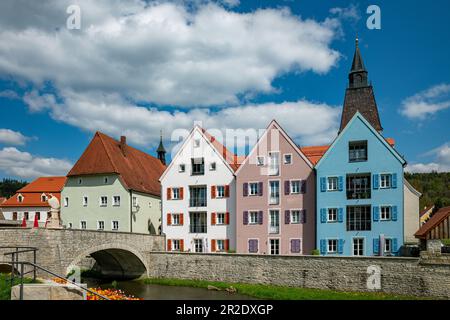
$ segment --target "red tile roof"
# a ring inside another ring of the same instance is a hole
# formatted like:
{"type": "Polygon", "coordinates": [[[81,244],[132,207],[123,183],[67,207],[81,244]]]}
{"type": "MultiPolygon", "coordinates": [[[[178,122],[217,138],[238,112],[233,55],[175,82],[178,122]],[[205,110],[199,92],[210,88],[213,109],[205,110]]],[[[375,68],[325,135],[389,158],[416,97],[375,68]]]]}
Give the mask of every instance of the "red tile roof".
{"type": "Polygon", "coordinates": [[[67,177],[40,177],[35,180],[24,187],[18,190],[16,194],[10,198],[0,205],[0,207],[49,207],[48,202],[46,201],[42,201],[42,195],[45,194],[49,199],[53,194],[59,201],[61,191],[64,186],[67,177]],[[18,196],[20,193],[23,197],[23,201],[19,203],[18,196]]]}
{"type": "Polygon", "coordinates": [[[67,177],[76,176],[111,173],[119,174],[127,189],[153,195],[160,196],[161,190],[159,179],[166,167],[160,160],[150,155],[132,147],[124,143],[123,145],[118,141],[100,132],[96,132],[89,145],[71,170],[67,177]]]}
{"type": "Polygon", "coordinates": [[[0,204],[4,203],[7,199],[8,198],[2,197],[0,197],[0,204]]]}
{"type": "MultiPolygon", "coordinates": [[[[329,149],[330,145],[325,145],[321,146],[315,146],[299,147],[300,149],[311,162],[311,164],[312,162],[315,166],[318,162],[327,151],[329,149]]],[[[393,147],[395,146],[395,140],[391,138],[386,138],[387,143],[393,147]]]]}
{"type": "Polygon", "coordinates": [[[426,238],[427,234],[436,227],[445,219],[450,216],[450,205],[449,207],[445,207],[440,209],[436,212],[434,214],[425,224],[424,223],[415,234],[415,237],[420,238],[426,238]]]}
{"type": "Polygon", "coordinates": [[[221,143],[213,136],[206,131],[205,129],[201,128],[202,131],[205,136],[211,143],[230,166],[233,170],[234,171],[236,171],[239,167],[241,163],[245,160],[245,156],[238,156],[234,154],[234,153],[230,151],[221,143]]]}

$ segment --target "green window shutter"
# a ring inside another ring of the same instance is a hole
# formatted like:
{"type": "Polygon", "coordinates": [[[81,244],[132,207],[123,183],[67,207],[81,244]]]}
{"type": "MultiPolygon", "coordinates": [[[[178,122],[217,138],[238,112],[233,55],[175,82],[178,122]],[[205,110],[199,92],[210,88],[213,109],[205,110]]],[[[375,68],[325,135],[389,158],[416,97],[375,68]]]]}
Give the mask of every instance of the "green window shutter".
{"type": "Polygon", "coordinates": [[[398,174],[394,173],[392,175],[392,188],[397,188],[397,175],[398,174]]]}
{"type": "Polygon", "coordinates": [[[340,176],[338,178],[338,189],[339,191],[343,191],[343,178],[344,177],[340,176]]]}
{"type": "Polygon", "coordinates": [[[392,241],[392,250],[393,252],[397,252],[398,250],[398,243],[397,238],[393,238],[392,241]]]}
{"type": "Polygon", "coordinates": [[[338,252],[339,254],[343,254],[344,239],[343,241],[343,239],[339,239],[338,242],[338,252]]]}
{"type": "Polygon", "coordinates": [[[343,222],[343,208],[338,208],[338,222],[343,222]]]}
{"type": "Polygon", "coordinates": [[[391,209],[392,210],[391,215],[391,220],[393,221],[397,221],[398,215],[398,213],[397,206],[392,206],[391,209]]]}
{"type": "Polygon", "coordinates": [[[374,238],[373,241],[373,252],[375,255],[379,255],[379,250],[380,242],[379,238],[374,238]]]}
{"type": "Polygon", "coordinates": [[[326,177],[321,177],[320,180],[320,188],[321,192],[325,192],[326,190],[326,177]]]}
{"type": "Polygon", "coordinates": [[[379,175],[377,174],[373,174],[373,189],[379,189],[379,175]]]}
{"type": "Polygon", "coordinates": [[[373,206],[373,221],[379,221],[380,212],[380,208],[377,206],[373,206]]]}
{"type": "Polygon", "coordinates": [[[320,242],[320,254],[325,255],[326,253],[326,241],[325,239],[321,239],[320,242]]]}
{"type": "Polygon", "coordinates": [[[326,223],[327,221],[327,216],[326,218],[327,211],[326,213],[327,209],[325,208],[321,208],[320,211],[320,219],[321,223],[326,223]]]}

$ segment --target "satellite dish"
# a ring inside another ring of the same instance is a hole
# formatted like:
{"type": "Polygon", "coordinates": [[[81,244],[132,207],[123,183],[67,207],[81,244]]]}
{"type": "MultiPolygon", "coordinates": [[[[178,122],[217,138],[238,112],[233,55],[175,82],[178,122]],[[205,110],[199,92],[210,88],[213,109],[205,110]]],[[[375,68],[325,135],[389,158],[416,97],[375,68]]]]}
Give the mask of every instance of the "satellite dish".
{"type": "Polygon", "coordinates": [[[51,208],[55,210],[59,210],[60,208],[60,203],[58,199],[54,196],[52,196],[48,201],[49,204],[51,208]]]}

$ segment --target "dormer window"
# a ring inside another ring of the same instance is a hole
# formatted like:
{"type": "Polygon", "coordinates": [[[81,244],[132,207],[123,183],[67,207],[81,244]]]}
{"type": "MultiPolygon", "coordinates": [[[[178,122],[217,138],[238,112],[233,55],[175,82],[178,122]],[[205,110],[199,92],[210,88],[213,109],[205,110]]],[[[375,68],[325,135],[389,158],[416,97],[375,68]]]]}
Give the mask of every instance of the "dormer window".
{"type": "Polygon", "coordinates": [[[41,196],[41,201],[43,202],[47,202],[48,200],[48,199],[47,195],[43,194],[41,196]]]}
{"type": "Polygon", "coordinates": [[[194,147],[199,147],[200,145],[200,139],[194,139],[194,147]]]}
{"type": "Polygon", "coordinates": [[[108,184],[108,177],[105,177],[104,180],[104,184],[108,184]]]}
{"type": "Polygon", "coordinates": [[[18,202],[21,203],[23,202],[24,198],[20,193],[17,198],[18,202]]]}
{"type": "Polygon", "coordinates": [[[83,181],[82,180],[80,177],[78,180],[78,184],[81,185],[83,181]]]}

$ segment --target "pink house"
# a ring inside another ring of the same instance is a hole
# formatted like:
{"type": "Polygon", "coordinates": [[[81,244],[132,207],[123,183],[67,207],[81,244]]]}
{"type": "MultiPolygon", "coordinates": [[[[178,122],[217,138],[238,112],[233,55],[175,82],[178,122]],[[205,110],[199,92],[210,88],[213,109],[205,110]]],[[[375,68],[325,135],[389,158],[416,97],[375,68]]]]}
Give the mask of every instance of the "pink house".
{"type": "Polygon", "coordinates": [[[315,181],[313,165],[274,119],[236,172],[236,192],[237,202],[236,213],[237,253],[243,253],[293,255],[310,254],[315,247],[315,181]]]}

